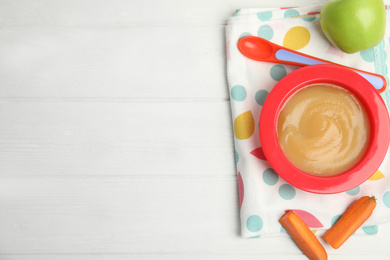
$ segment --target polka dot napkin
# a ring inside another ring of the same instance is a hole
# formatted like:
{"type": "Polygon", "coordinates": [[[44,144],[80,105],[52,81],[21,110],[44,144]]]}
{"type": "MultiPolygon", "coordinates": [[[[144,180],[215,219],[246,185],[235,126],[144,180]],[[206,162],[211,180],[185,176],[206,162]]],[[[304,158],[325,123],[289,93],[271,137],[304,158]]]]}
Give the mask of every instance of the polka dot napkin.
{"type": "MultiPolygon", "coordinates": [[[[364,234],[371,235],[378,233],[378,225],[390,221],[390,158],[388,154],[383,163],[370,179],[358,187],[342,193],[329,195],[319,195],[300,190],[287,183],[275,173],[264,156],[259,138],[258,120],[265,100],[275,84],[285,76],[299,67],[268,63],[251,60],[243,56],[237,48],[237,42],[241,37],[250,35],[262,37],[275,43],[301,52],[334,62],[383,75],[388,81],[389,77],[388,70],[390,45],[390,26],[388,26],[384,40],[377,46],[371,49],[352,54],[346,54],[340,51],[330,44],[323,34],[319,22],[319,13],[321,9],[321,5],[292,8],[260,9],[243,9],[237,10],[235,15],[229,18],[226,30],[227,72],[232,112],[236,163],[240,203],[241,233],[244,238],[286,235],[285,230],[281,226],[278,221],[286,210],[294,209],[318,236],[333,224],[345,210],[350,203],[364,195],[373,195],[377,197],[377,206],[371,218],[354,235],[364,234]]],[[[390,104],[389,86],[386,91],[381,93],[386,105],[390,104]]],[[[387,18],[390,22],[390,9],[387,18]]]]}

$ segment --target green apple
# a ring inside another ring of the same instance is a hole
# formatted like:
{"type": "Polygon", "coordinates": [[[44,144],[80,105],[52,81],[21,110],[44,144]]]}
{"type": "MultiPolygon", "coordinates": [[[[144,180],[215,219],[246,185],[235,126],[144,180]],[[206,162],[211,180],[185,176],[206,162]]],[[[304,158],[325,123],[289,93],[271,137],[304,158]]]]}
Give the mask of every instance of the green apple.
{"type": "Polygon", "coordinates": [[[385,6],[383,0],[328,0],[322,8],[320,16],[320,22],[322,30],[330,42],[341,50],[347,53],[353,53],[373,47],[380,43],[384,36],[386,24],[386,15],[385,6]]]}

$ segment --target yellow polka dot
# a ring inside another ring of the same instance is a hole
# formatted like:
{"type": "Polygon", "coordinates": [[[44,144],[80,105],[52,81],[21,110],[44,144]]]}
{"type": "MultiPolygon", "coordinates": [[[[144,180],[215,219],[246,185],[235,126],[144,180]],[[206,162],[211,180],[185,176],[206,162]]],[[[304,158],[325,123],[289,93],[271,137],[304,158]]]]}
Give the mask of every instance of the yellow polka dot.
{"type": "Polygon", "coordinates": [[[283,46],[290,49],[295,50],[296,50],[300,49],[304,47],[309,43],[310,39],[310,34],[309,30],[302,26],[296,26],[289,29],[289,30],[286,34],[283,41],[283,46]]]}
{"type": "Polygon", "coordinates": [[[378,170],[368,179],[372,181],[373,181],[381,179],[385,177],[381,171],[379,170],[378,170]]]}
{"type": "Polygon", "coordinates": [[[250,110],[241,114],[235,118],[234,123],[234,133],[236,138],[241,140],[250,138],[254,132],[255,126],[255,124],[253,116],[251,111],[250,110]]]}

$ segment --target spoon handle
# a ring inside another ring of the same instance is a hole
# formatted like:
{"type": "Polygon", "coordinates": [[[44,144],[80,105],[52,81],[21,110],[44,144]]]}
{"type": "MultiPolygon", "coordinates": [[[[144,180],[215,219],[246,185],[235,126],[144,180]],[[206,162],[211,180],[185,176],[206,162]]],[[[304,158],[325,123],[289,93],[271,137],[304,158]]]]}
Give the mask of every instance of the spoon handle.
{"type": "MultiPolygon", "coordinates": [[[[303,55],[297,52],[290,51],[285,49],[278,49],[275,54],[275,58],[282,63],[283,62],[287,62],[284,64],[289,64],[298,66],[302,66],[322,64],[335,64],[341,66],[346,67],[346,66],[319,59],[320,58],[312,58],[307,55],[303,55]]],[[[349,67],[348,68],[354,71],[363,77],[373,85],[379,92],[383,92],[386,87],[386,82],[385,78],[381,75],[368,72],[349,67]]]]}
{"type": "Polygon", "coordinates": [[[318,59],[312,58],[306,55],[303,55],[296,52],[289,51],[285,49],[280,49],[276,51],[275,56],[276,59],[281,62],[285,62],[291,65],[302,66],[312,65],[323,64],[327,64],[327,62],[326,61],[322,61],[318,59]]]}
{"type": "Polygon", "coordinates": [[[304,66],[320,64],[332,64],[344,67],[354,71],[362,76],[371,83],[378,92],[383,92],[386,88],[387,84],[386,80],[382,75],[360,70],[335,63],[315,57],[289,49],[271,42],[263,38],[254,36],[247,36],[240,39],[238,43],[238,47],[242,54],[249,58],[259,61],[263,61],[275,63],[292,65],[299,66],[304,66]]]}

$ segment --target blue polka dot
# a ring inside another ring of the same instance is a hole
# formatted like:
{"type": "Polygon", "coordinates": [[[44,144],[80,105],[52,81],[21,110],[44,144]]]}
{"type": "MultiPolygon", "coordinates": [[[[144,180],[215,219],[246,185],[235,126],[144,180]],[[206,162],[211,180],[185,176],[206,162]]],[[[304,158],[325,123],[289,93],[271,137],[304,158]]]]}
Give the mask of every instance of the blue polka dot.
{"type": "Polygon", "coordinates": [[[271,186],[275,185],[278,181],[278,176],[276,172],[271,168],[267,168],[269,169],[264,170],[263,175],[263,180],[266,184],[271,186]]]}
{"type": "Polygon", "coordinates": [[[300,15],[298,11],[294,9],[287,9],[285,13],[284,14],[284,18],[288,18],[298,16],[300,15]]]}
{"type": "Polygon", "coordinates": [[[305,17],[304,17],[301,19],[307,22],[313,22],[316,18],[316,17],[314,14],[313,16],[305,17]]]}
{"type": "Polygon", "coordinates": [[[282,226],[280,232],[284,233],[288,231],[282,226]]]}
{"type": "Polygon", "coordinates": [[[237,164],[239,160],[239,155],[237,151],[235,151],[235,160],[237,164]]]}
{"type": "Polygon", "coordinates": [[[237,14],[242,10],[240,9],[236,9],[235,12],[235,14],[237,14]]]}
{"type": "Polygon", "coordinates": [[[367,62],[374,62],[375,60],[374,54],[374,50],[371,48],[372,49],[368,49],[366,50],[360,51],[360,55],[363,60],[367,62]]]}
{"type": "Polygon", "coordinates": [[[331,220],[331,225],[333,226],[341,217],[341,215],[338,215],[334,216],[331,220]]]}
{"type": "Polygon", "coordinates": [[[233,100],[237,101],[241,101],[245,100],[247,96],[247,92],[245,88],[243,86],[239,85],[235,85],[231,90],[231,95],[233,99],[233,100]]]}
{"type": "Polygon", "coordinates": [[[255,95],[255,99],[258,104],[262,106],[263,104],[264,106],[264,103],[269,93],[265,90],[259,90],[255,95]]]}
{"type": "Polygon", "coordinates": [[[368,235],[373,235],[378,233],[378,225],[373,225],[371,226],[366,226],[362,228],[365,234],[366,233],[368,235]]]}
{"type": "Polygon", "coordinates": [[[253,215],[249,217],[248,218],[246,222],[246,226],[248,230],[252,232],[256,232],[261,230],[263,226],[263,222],[262,218],[257,215],[253,215]]]}
{"type": "Polygon", "coordinates": [[[246,32],[242,33],[239,37],[239,39],[240,39],[247,36],[252,36],[252,34],[248,32],[246,32]]]}
{"type": "Polygon", "coordinates": [[[387,208],[390,208],[390,191],[386,192],[383,196],[383,202],[387,208]]]}
{"type": "Polygon", "coordinates": [[[281,65],[274,65],[270,70],[270,74],[273,80],[278,81],[279,81],[288,74],[285,67],[281,65]]]}
{"type": "Polygon", "coordinates": [[[294,198],[296,194],[295,188],[292,186],[288,184],[284,184],[280,186],[279,190],[279,194],[282,198],[286,200],[290,200],[294,198]]]}
{"type": "Polygon", "coordinates": [[[360,190],[360,186],[358,186],[354,188],[347,191],[345,192],[348,194],[354,196],[352,195],[357,195],[358,194],[360,190]]]}
{"type": "Polygon", "coordinates": [[[257,236],[253,236],[249,237],[249,239],[260,238],[260,235],[255,235],[257,236]]]}
{"type": "Polygon", "coordinates": [[[274,32],[272,28],[270,27],[272,26],[267,25],[263,25],[259,27],[258,32],[258,36],[263,38],[267,40],[271,40],[273,38],[274,32]]]}
{"type": "Polygon", "coordinates": [[[267,11],[269,12],[265,12],[257,13],[257,16],[260,21],[267,21],[271,19],[272,17],[272,11],[267,11]]]}

